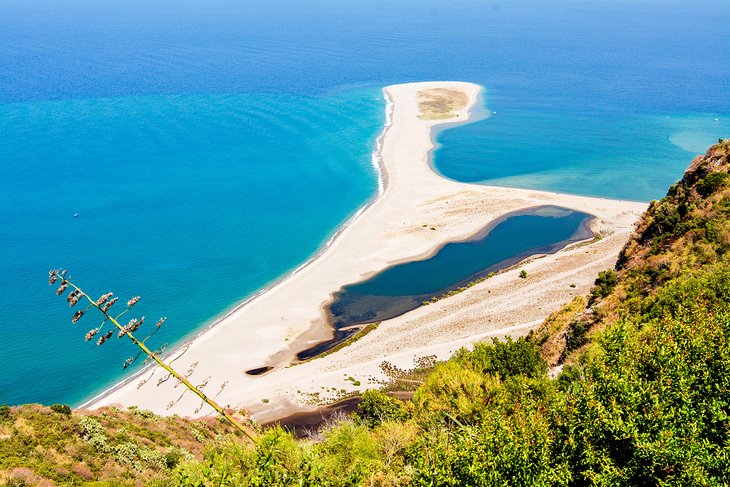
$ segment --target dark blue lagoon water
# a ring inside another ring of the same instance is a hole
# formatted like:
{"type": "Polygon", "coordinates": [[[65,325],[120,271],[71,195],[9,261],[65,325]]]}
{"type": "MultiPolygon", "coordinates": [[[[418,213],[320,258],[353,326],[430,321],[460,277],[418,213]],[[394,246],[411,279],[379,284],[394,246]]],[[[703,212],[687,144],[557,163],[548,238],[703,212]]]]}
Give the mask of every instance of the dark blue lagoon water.
{"type": "Polygon", "coordinates": [[[511,213],[493,223],[470,239],[458,242],[447,243],[427,258],[394,265],[365,281],[345,286],[335,294],[332,302],[327,307],[328,313],[336,332],[334,339],[299,354],[301,359],[323,352],[341,341],[355,330],[347,330],[354,325],[377,322],[392,318],[421,306],[423,302],[442,295],[494,272],[502,270],[532,255],[552,253],[571,243],[593,237],[589,227],[591,215],[555,206],[541,206],[511,213]]]}
{"type": "Polygon", "coordinates": [[[121,364],[130,351],[120,344],[100,348],[82,341],[83,329],[69,325],[67,310],[44,284],[48,268],[64,265],[93,293],[142,294],[145,314],[170,317],[160,342],[176,343],[266,285],[307,261],[340,224],[377,193],[377,182],[370,155],[384,119],[382,85],[416,80],[457,79],[483,84],[490,119],[441,132],[434,164],[439,172],[454,179],[644,200],[660,197],[696,153],[719,137],[730,137],[730,6],[725,0],[679,1],[412,0],[355,2],[350,0],[173,2],[169,0],[0,0],[0,270],[7,280],[0,306],[0,402],[79,402],[122,377],[121,364]]]}

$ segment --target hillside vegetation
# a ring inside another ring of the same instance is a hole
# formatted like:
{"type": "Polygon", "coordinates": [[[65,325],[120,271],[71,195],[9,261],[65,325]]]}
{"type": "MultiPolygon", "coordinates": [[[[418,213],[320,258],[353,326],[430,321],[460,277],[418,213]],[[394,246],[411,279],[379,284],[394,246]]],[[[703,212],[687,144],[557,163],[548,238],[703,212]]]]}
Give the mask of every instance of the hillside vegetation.
{"type": "Polygon", "coordinates": [[[3,410],[0,420],[0,468],[8,484],[49,482],[77,484],[97,478],[95,485],[323,485],[421,485],[425,486],[498,485],[730,485],[730,244],[730,143],[721,142],[695,161],[662,201],[652,202],[614,268],[601,273],[591,294],[564,306],[525,339],[477,344],[473,351],[461,350],[449,361],[436,365],[408,403],[374,390],[364,393],[359,415],[333,422],[301,441],[277,426],[263,431],[255,445],[235,435],[225,425],[159,418],[138,411],[64,414],[35,405],[3,410]]]}

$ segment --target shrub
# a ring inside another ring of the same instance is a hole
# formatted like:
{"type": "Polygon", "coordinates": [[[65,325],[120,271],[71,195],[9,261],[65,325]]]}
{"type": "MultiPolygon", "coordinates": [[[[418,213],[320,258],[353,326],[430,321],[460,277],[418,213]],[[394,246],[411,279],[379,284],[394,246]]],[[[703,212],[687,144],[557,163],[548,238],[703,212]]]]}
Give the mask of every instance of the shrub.
{"type": "Polygon", "coordinates": [[[409,415],[402,401],[396,398],[392,397],[381,391],[377,390],[367,390],[362,396],[362,400],[359,405],[360,411],[358,418],[362,423],[372,428],[386,421],[404,421],[409,415]]]}
{"type": "Polygon", "coordinates": [[[127,466],[139,471],[143,468],[141,464],[138,460],[140,456],[140,450],[137,444],[133,442],[126,442],[119,445],[116,445],[114,449],[115,456],[114,457],[119,464],[127,466]]]}
{"type": "Polygon", "coordinates": [[[568,390],[573,384],[577,384],[581,382],[584,378],[582,369],[578,366],[572,365],[565,365],[561,372],[556,379],[556,383],[559,389],[564,390],[568,390]]]}
{"type": "Polygon", "coordinates": [[[730,182],[730,174],[722,172],[713,172],[706,175],[703,179],[698,182],[696,187],[699,194],[706,197],[714,193],[721,188],[727,186],[730,182]]]}
{"type": "Polygon", "coordinates": [[[560,410],[559,443],[564,448],[560,455],[570,460],[572,470],[577,477],[594,479],[598,485],[725,485],[730,465],[730,446],[727,441],[727,432],[730,428],[730,400],[726,392],[730,375],[730,317],[707,310],[697,310],[637,326],[621,321],[610,326],[599,340],[596,352],[587,362],[583,386],[569,389],[564,408],[560,410]]]}
{"type": "Polygon", "coordinates": [[[70,416],[71,414],[71,407],[65,404],[54,404],[50,406],[50,409],[55,412],[66,416],[70,416]]]}
{"type": "MultiPolygon", "coordinates": [[[[376,441],[372,431],[367,427],[351,420],[346,420],[323,432],[324,439],[314,451],[321,459],[323,465],[319,466],[320,470],[317,481],[313,481],[310,485],[372,485],[363,481],[382,468],[382,446],[376,441]]],[[[308,469],[314,470],[318,467],[315,462],[309,461],[308,469]]]]}
{"type": "Polygon", "coordinates": [[[588,342],[587,334],[591,327],[591,323],[582,319],[578,319],[571,322],[566,332],[565,341],[565,349],[561,359],[564,361],[569,353],[580,348],[588,342]]]}
{"type": "Polygon", "coordinates": [[[136,409],[134,413],[141,417],[150,420],[158,420],[159,418],[151,411],[147,409],[142,410],[136,409]]]}
{"type": "Polygon", "coordinates": [[[528,274],[524,269],[520,271],[519,276],[520,278],[524,279],[528,277],[528,274]]]}
{"type": "Polygon", "coordinates": [[[301,451],[298,447],[295,440],[290,434],[279,427],[275,427],[264,432],[259,439],[257,444],[255,466],[249,474],[251,485],[259,485],[263,486],[274,485],[287,485],[293,480],[293,476],[301,469],[301,451]]]}
{"type": "Polygon", "coordinates": [[[510,336],[504,342],[494,337],[491,343],[476,343],[472,352],[462,348],[453,356],[456,362],[466,365],[483,374],[494,375],[504,378],[518,375],[522,375],[535,378],[544,375],[547,370],[547,366],[541,355],[540,349],[537,345],[522,338],[514,342],[510,336]]]}
{"type": "Polygon", "coordinates": [[[488,406],[495,398],[501,386],[501,380],[497,377],[485,375],[469,366],[453,361],[449,361],[437,366],[435,370],[429,375],[423,385],[417,390],[413,399],[416,417],[423,423],[427,423],[445,421],[449,423],[455,422],[472,424],[478,422],[486,411],[488,406]]]}
{"type": "Polygon", "coordinates": [[[603,298],[607,296],[611,293],[618,282],[618,276],[615,270],[610,269],[605,271],[600,272],[594,283],[594,287],[591,291],[591,301],[595,301],[598,297],[603,298]]]}
{"type": "Polygon", "coordinates": [[[9,406],[7,405],[1,405],[0,408],[0,421],[6,421],[10,419],[11,417],[11,410],[9,406]]]}
{"type": "Polygon", "coordinates": [[[164,456],[164,460],[165,464],[168,469],[172,469],[176,467],[180,463],[183,458],[179,451],[174,450],[169,452],[164,456]]]}
{"type": "Polygon", "coordinates": [[[81,427],[83,439],[93,446],[97,451],[105,454],[110,453],[114,450],[108,442],[108,438],[105,432],[104,428],[98,420],[92,417],[84,417],[79,420],[79,424],[81,427]]]}

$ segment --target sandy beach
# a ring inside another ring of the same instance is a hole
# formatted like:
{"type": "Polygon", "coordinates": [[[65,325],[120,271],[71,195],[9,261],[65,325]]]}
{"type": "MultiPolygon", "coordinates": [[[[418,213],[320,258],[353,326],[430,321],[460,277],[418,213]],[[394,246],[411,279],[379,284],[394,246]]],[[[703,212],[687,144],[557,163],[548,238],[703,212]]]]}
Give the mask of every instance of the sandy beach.
{"type": "MultiPolygon", "coordinates": [[[[261,422],[316,407],[312,400],[328,400],[346,392],[374,387],[386,377],[379,366],[386,361],[402,368],[411,368],[421,356],[448,357],[454,350],[490,336],[522,335],[574,296],[588,292],[598,272],[612,266],[646,204],[545,192],[460,183],[438,176],[429,165],[433,128],[443,123],[461,123],[469,120],[482,89],[477,85],[459,82],[431,82],[396,85],[385,88],[390,122],[381,138],[378,159],[384,183],[379,196],[345,226],[316,258],[276,285],[247,302],[185,347],[173,365],[195,384],[205,383],[205,392],[222,405],[247,409],[261,422]],[[346,284],[357,282],[397,262],[427,256],[443,243],[467,238],[507,212],[548,204],[566,207],[595,215],[593,230],[602,237],[587,243],[574,244],[554,254],[534,257],[513,270],[503,272],[461,293],[382,323],[376,330],[338,352],[291,367],[296,353],[332,336],[323,309],[333,293],[346,284]],[[419,110],[419,93],[447,90],[464,97],[451,111],[426,113],[419,110]],[[246,370],[272,365],[275,369],[261,376],[248,376],[246,370]],[[519,269],[528,271],[528,279],[518,278],[519,269]]],[[[171,380],[158,384],[165,376],[161,370],[150,370],[86,403],[87,409],[110,405],[137,406],[157,413],[196,416],[211,414],[210,408],[186,393],[171,380]]]]}

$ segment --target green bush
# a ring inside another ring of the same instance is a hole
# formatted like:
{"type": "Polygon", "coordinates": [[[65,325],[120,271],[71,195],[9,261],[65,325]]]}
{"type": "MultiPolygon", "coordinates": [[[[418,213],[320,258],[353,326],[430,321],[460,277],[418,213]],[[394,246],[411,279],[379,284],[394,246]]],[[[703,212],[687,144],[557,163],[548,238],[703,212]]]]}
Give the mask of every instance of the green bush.
{"type": "Polygon", "coordinates": [[[593,302],[598,298],[604,298],[610,294],[618,283],[618,274],[613,269],[600,272],[594,283],[594,287],[591,291],[591,298],[593,302]]]}
{"type": "Polygon", "coordinates": [[[360,411],[357,416],[361,422],[371,428],[379,425],[386,421],[403,421],[410,416],[403,402],[396,398],[392,397],[381,391],[372,389],[364,392],[359,407],[360,411]]]}
{"type": "Polygon", "coordinates": [[[706,197],[716,192],[721,188],[728,186],[730,183],[730,174],[723,172],[713,172],[706,175],[697,185],[697,192],[704,197],[706,197]]]}
{"type": "Polygon", "coordinates": [[[364,480],[383,468],[382,456],[383,452],[383,445],[378,442],[373,432],[366,426],[351,420],[346,420],[323,432],[324,440],[313,449],[312,455],[317,461],[308,461],[308,470],[311,472],[319,470],[320,479],[310,485],[320,485],[328,483],[332,485],[361,485],[365,484],[364,480]],[[327,479],[326,483],[321,479],[327,479]]]}
{"type": "Polygon", "coordinates": [[[54,404],[50,406],[50,409],[55,412],[66,416],[70,416],[71,414],[71,410],[70,406],[63,404],[54,404]]]}
{"type": "Polygon", "coordinates": [[[539,377],[545,374],[547,370],[547,366],[542,357],[538,346],[522,338],[515,341],[509,336],[503,342],[497,338],[493,338],[491,343],[482,342],[475,345],[472,351],[462,349],[456,352],[453,359],[458,363],[466,365],[483,374],[494,375],[504,378],[519,375],[523,375],[531,377],[539,377]]]}
{"type": "Polygon", "coordinates": [[[81,428],[82,438],[95,448],[97,452],[103,453],[105,454],[112,453],[114,449],[110,444],[104,428],[97,419],[89,416],[85,416],[78,421],[81,428]]]}
{"type": "Polygon", "coordinates": [[[565,352],[561,358],[564,360],[568,354],[588,343],[588,337],[587,335],[590,330],[590,322],[584,321],[579,319],[570,323],[565,336],[565,352]]]}
{"type": "Polygon", "coordinates": [[[579,385],[584,379],[583,371],[580,366],[572,365],[565,365],[556,380],[556,384],[559,389],[565,391],[574,386],[575,385],[579,385]]]}
{"type": "Polygon", "coordinates": [[[180,464],[183,459],[182,455],[177,451],[173,450],[165,454],[164,458],[165,466],[169,469],[173,469],[180,464]]]}
{"type": "Polygon", "coordinates": [[[494,400],[501,385],[501,380],[497,377],[487,375],[454,361],[449,361],[443,364],[439,364],[422,385],[416,392],[413,400],[417,419],[424,424],[445,421],[449,423],[455,422],[472,424],[480,420],[488,404],[494,400]]]}
{"type": "Polygon", "coordinates": [[[611,326],[600,340],[597,352],[587,363],[585,381],[565,396],[565,402],[556,412],[558,444],[563,445],[555,455],[566,459],[575,475],[581,478],[590,478],[602,485],[721,485],[730,480],[730,446],[726,440],[730,425],[730,359],[730,318],[726,315],[716,316],[706,310],[695,310],[674,318],[667,318],[638,327],[624,321],[611,326]]]}
{"type": "Polygon", "coordinates": [[[0,408],[0,421],[3,422],[8,420],[11,419],[11,410],[9,406],[7,405],[1,405],[0,408]]]}

